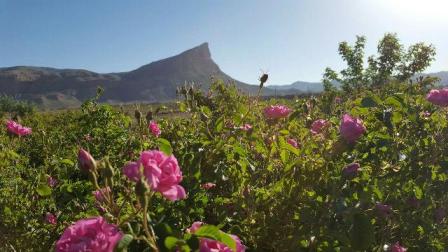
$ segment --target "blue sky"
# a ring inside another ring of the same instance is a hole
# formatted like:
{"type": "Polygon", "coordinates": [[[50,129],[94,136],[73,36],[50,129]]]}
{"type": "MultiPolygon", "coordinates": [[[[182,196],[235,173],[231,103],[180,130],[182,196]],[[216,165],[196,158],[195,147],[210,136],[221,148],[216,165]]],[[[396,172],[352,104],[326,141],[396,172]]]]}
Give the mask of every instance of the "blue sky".
{"type": "Polygon", "coordinates": [[[220,65],[221,69],[236,79],[254,84],[263,69],[270,73],[270,84],[288,84],[298,80],[319,81],[326,65],[339,70],[344,64],[337,53],[338,42],[345,40],[353,42],[356,35],[366,35],[368,40],[367,53],[371,54],[375,52],[377,42],[385,32],[396,32],[405,45],[422,41],[434,44],[438,51],[437,60],[429,71],[448,70],[448,16],[445,12],[448,8],[447,0],[269,0],[165,0],[128,0],[0,0],[0,67],[19,65],[45,66],[63,68],[82,68],[100,72],[128,71],[153,61],[174,55],[204,42],[209,42],[213,59],[220,65]]]}

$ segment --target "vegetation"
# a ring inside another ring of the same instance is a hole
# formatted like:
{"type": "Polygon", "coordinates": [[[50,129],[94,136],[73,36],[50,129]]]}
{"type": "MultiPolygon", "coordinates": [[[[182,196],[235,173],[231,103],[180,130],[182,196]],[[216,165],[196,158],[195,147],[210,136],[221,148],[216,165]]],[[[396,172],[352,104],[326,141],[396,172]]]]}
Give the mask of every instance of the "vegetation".
{"type": "MultiPolygon", "coordinates": [[[[183,98],[177,105],[185,116],[169,118],[160,117],[157,110],[147,111],[136,110],[132,117],[108,105],[98,103],[99,95],[83,104],[82,109],[50,114],[33,113],[23,115],[18,122],[33,129],[31,134],[23,135],[13,130],[0,130],[0,251],[64,251],[75,243],[98,249],[99,244],[108,244],[104,251],[187,251],[214,247],[227,251],[296,251],[405,251],[445,251],[448,246],[448,220],[447,171],[448,131],[447,110],[426,98],[435,81],[430,78],[410,82],[410,76],[424,69],[432,60],[433,48],[419,43],[404,54],[394,35],[389,34],[380,42],[379,56],[370,58],[368,69],[359,66],[365,40],[360,36],[354,48],[341,43],[340,51],[349,66],[340,75],[327,69],[326,74],[327,84],[336,79],[344,85],[342,91],[329,86],[321,96],[288,100],[278,99],[263,100],[243,95],[234,86],[215,81],[207,94],[193,87],[181,87],[178,92],[183,98]],[[72,231],[88,227],[96,232],[63,232],[70,226],[72,231]]],[[[448,101],[448,93],[433,91],[434,99],[448,101]]]]}

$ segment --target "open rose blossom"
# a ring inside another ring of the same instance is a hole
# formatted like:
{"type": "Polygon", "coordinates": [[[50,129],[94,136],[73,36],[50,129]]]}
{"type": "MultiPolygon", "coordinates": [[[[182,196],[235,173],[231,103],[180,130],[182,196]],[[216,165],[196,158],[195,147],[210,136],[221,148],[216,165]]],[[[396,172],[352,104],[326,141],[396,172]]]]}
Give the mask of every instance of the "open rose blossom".
{"type": "Polygon", "coordinates": [[[342,119],[340,126],[340,133],[341,135],[347,142],[352,143],[356,142],[356,141],[361,135],[365,133],[366,129],[361,119],[352,117],[350,115],[346,114],[345,114],[342,119]]]}
{"type": "Polygon", "coordinates": [[[19,136],[25,136],[31,134],[32,132],[31,128],[25,127],[18,123],[12,120],[8,120],[6,124],[7,131],[12,134],[19,136]]]}
{"type": "Polygon", "coordinates": [[[110,224],[102,217],[94,217],[92,218],[82,219],[67,228],[57,242],[55,248],[56,252],[90,251],[101,252],[113,252],[117,244],[124,234],[118,229],[116,225],[110,224]]]}
{"type": "Polygon", "coordinates": [[[287,107],[288,106],[282,105],[270,105],[264,109],[264,114],[266,118],[271,119],[275,119],[284,118],[288,116],[292,110],[287,107]]]}
{"type": "Polygon", "coordinates": [[[104,198],[108,196],[105,196],[111,192],[111,191],[109,187],[104,187],[106,188],[102,188],[93,192],[94,198],[95,196],[96,201],[102,203],[106,201],[106,198],[104,198]]]}
{"type": "MultiPolygon", "coordinates": [[[[224,244],[218,241],[210,239],[204,238],[200,238],[199,251],[202,252],[232,252],[232,249],[228,247],[224,244]]],[[[245,251],[245,247],[237,236],[233,235],[230,235],[235,242],[236,244],[236,252],[243,252],[245,251]]],[[[203,224],[202,222],[194,222],[191,227],[187,229],[187,232],[191,233],[195,233],[203,224]]]]}
{"type": "Polygon", "coordinates": [[[328,126],[329,126],[329,122],[327,120],[323,119],[318,119],[313,122],[311,126],[311,133],[315,135],[318,134],[322,133],[323,130],[328,126]]]}
{"type": "Polygon", "coordinates": [[[401,246],[400,246],[399,242],[396,242],[395,244],[390,247],[388,251],[393,252],[406,252],[407,250],[407,249],[401,246]]]}
{"type": "Polygon", "coordinates": [[[55,225],[57,224],[57,219],[54,214],[50,213],[47,213],[45,217],[45,220],[48,224],[55,225]]]}
{"type": "Polygon", "coordinates": [[[138,161],[129,163],[123,167],[123,173],[131,180],[135,182],[139,182],[142,175],[139,167],[143,167],[143,175],[152,190],[160,192],[164,197],[172,201],[182,199],[187,196],[183,187],[178,184],[182,181],[182,173],[178,164],[177,160],[173,155],[169,156],[165,155],[163,152],[156,150],[142,152],[138,161]]]}
{"type": "Polygon", "coordinates": [[[149,128],[154,137],[159,137],[161,133],[161,131],[158,124],[154,121],[150,121],[149,126],[149,128]]]}
{"type": "Polygon", "coordinates": [[[444,88],[442,89],[433,89],[427,94],[426,99],[430,102],[436,105],[445,107],[448,106],[448,88],[444,88]]]}
{"type": "Polygon", "coordinates": [[[90,153],[85,150],[81,148],[78,153],[78,162],[79,166],[82,171],[92,171],[96,169],[96,162],[95,160],[90,153]]]}

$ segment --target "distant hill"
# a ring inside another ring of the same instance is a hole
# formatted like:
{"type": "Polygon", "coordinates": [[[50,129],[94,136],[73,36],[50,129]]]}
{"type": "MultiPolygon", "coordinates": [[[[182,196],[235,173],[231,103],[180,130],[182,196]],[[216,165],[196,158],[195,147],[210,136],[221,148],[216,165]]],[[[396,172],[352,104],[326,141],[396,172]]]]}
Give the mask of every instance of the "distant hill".
{"type": "MultiPolygon", "coordinates": [[[[207,42],[203,44],[172,57],[150,63],[132,71],[128,72],[101,74],[86,70],[76,69],[57,69],[53,68],[20,66],[5,68],[0,68],[0,93],[12,95],[21,99],[30,100],[45,108],[61,108],[78,106],[85,100],[95,95],[97,87],[101,86],[106,90],[101,98],[103,102],[118,103],[147,102],[162,102],[176,99],[176,87],[188,83],[196,83],[205,89],[209,87],[211,77],[229,82],[234,82],[241,91],[255,94],[258,90],[258,86],[248,84],[235,80],[223,72],[212,59],[207,42]]],[[[275,90],[266,89],[262,92],[268,96],[275,94],[275,90]]],[[[298,91],[290,90],[294,93],[298,91]]]]}
{"type": "MultiPolygon", "coordinates": [[[[102,74],[82,69],[59,69],[44,67],[19,66],[4,68],[0,68],[0,94],[5,94],[34,102],[40,106],[48,109],[75,107],[79,106],[87,99],[94,96],[98,86],[103,87],[105,91],[100,101],[112,103],[159,102],[173,101],[176,97],[176,88],[185,83],[195,83],[205,89],[209,88],[211,77],[234,83],[243,92],[254,94],[258,91],[258,85],[251,85],[234,79],[222,71],[213,60],[207,42],[174,56],[147,64],[129,72],[111,73],[102,74]]],[[[271,85],[263,88],[263,95],[270,96],[293,95],[307,93],[317,93],[322,91],[322,84],[318,82],[308,82],[298,81],[288,85],[271,85]]],[[[441,84],[448,87],[448,71],[430,74],[441,78],[441,84]]]]}
{"type": "MultiPolygon", "coordinates": [[[[322,91],[323,91],[323,84],[319,82],[310,82],[298,81],[288,85],[271,85],[267,87],[269,88],[279,90],[287,90],[287,93],[293,92],[290,90],[296,90],[302,93],[318,93],[322,91]]],[[[423,74],[423,76],[431,76],[438,77],[440,80],[437,84],[441,86],[448,86],[448,71],[442,71],[440,72],[423,74]]]]}

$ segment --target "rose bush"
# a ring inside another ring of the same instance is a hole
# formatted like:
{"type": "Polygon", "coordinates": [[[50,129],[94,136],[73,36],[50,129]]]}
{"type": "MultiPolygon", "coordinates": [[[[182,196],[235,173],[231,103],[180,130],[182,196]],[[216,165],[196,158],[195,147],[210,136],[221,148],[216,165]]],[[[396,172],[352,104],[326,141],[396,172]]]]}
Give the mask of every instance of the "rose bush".
{"type": "MultiPolygon", "coordinates": [[[[235,87],[217,81],[211,87],[209,94],[188,86],[179,91],[183,99],[179,101],[177,115],[166,118],[155,112],[145,118],[144,113],[100,104],[94,99],[87,101],[80,110],[64,111],[22,117],[19,122],[32,128],[33,132],[25,137],[17,137],[4,128],[0,135],[0,251],[52,251],[82,247],[106,251],[149,251],[230,250],[265,251],[444,251],[448,245],[448,232],[446,183],[447,179],[448,124],[446,110],[426,99],[430,87],[423,83],[392,83],[356,94],[338,93],[339,101],[322,96],[291,99],[253,99],[239,93],[235,87]],[[312,134],[323,128],[311,126],[317,117],[326,120],[324,134],[312,134]],[[194,231],[184,231],[196,221],[213,224],[203,225],[194,231]],[[156,121],[161,134],[154,134],[148,126],[152,120],[156,121]],[[285,104],[281,108],[269,104],[285,104]]],[[[10,117],[6,115],[2,119],[5,123],[10,117]]]]}

